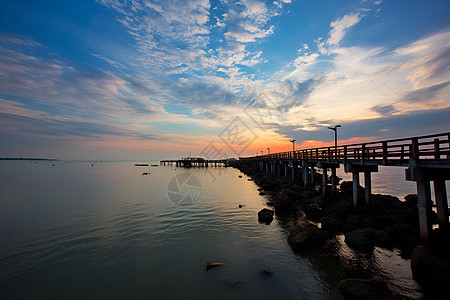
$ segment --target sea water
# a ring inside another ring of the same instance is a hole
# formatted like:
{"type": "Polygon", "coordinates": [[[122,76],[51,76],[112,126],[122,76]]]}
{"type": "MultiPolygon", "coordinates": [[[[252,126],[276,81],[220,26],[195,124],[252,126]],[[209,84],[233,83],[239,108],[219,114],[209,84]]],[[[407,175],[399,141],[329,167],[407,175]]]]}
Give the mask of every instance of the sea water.
{"type": "MultiPolygon", "coordinates": [[[[336,285],[342,279],[335,261],[322,255],[294,253],[287,243],[284,220],[275,220],[269,225],[259,224],[256,213],[264,207],[269,198],[259,195],[255,183],[237,169],[218,167],[184,169],[171,166],[137,167],[131,162],[0,161],[0,299],[128,299],[133,298],[164,299],[342,299],[336,285]],[[225,265],[207,270],[206,261],[220,261],[225,265]]],[[[391,278],[393,287],[412,297],[420,297],[420,289],[411,278],[408,260],[401,259],[395,251],[376,248],[370,262],[391,278]]],[[[357,255],[340,241],[344,255],[357,255]]],[[[416,192],[408,189],[390,193],[416,192]]],[[[379,187],[374,180],[374,191],[379,187]]]]}

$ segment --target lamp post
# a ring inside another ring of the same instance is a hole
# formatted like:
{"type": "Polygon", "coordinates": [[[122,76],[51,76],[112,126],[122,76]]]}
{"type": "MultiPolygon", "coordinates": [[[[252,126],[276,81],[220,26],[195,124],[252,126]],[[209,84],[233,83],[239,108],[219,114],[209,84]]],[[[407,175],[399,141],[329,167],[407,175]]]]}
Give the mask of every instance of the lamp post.
{"type": "Polygon", "coordinates": [[[338,125],[333,126],[335,127],[328,127],[328,129],[330,129],[334,131],[335,135],[335,148],[337,148],[337,128],[342,126],[338,124],[338,125]]]}
{"type": "Polygon", "coordinates": [[[269,155],[270,153],[270,148],[267,148],[268,152],[269,155]]]}
{"type": "Polygon", "coordinates": [[[263,151],[261,149],[261,155],[263,155],[263,151]]]}
{"type": "Polygon", "coordinates": [[[293,143],[293,151],[295,151],[295,141],[297,140],[294,139],[289,141],[293,143]]]}

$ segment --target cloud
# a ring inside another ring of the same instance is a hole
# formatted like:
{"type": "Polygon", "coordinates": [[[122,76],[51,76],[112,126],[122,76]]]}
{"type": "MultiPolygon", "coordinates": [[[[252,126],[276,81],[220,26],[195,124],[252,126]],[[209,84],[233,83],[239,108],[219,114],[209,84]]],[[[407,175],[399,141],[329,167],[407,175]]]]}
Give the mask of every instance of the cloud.
{"type": "Polygon", "coordinates": [[[345,16],[330,23],[330,25],[332,29],[329,33],[329,37],[326,43],[329,45],[335,45],[339,43],[343,38],[344,37],[347,30],[356,24],[361,20],[361,17],[359,13],[353,13],[345,15],[345,16]]]}
{"type": "MultiPolygon", "coordinates": [[[[444,98],[445,100],[448,95],[449,95],[450,91],[448,88],[450,84],[450,80],[446,82],[442,83],[423,88],[412,91],[407,93],[401,100],[402,101],[410,102],[414,103],[418,103],[433,99],[434,99],[439,96],[440,93],[444,91],[443,99],[444,98]]],[[[450,102],[449,105],[450,107],[450,102]]]]}
{"type": "Polygon", "coordinates": [[[93,138],[103,140],[107,140],[109,136],[120,136],[136,138],[140,139],[153,140],[157,139],[153,134],[145,134],[141,132],[136,132],[114,125],[83,121],[61,120],[42,118],[36,118],[4,113],[0,112],[1,119],[17,128],[22,132],[52,137],[72,137],[93,138]]]}
{"type": "Polygon", "coordinates": [[[384,105],[386,106],[376,105],[378,106],[373,106],[371,109],[376,112],[380,114],[382,116],[387,116],[392,114],[396,112],[397,111],[393,105],[384,105]]]}

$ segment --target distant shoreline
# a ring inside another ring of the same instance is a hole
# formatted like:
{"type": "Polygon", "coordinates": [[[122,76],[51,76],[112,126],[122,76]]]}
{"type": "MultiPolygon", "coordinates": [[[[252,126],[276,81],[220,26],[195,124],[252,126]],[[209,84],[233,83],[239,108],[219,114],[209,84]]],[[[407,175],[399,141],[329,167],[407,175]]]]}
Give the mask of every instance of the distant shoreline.
{"type": "Polygon", "coordinates": [[[54,159],[40,158],[11,158],[8,157],[4,158],[0,158],[0,160],[31,160],[35,161],[33,160],[48,161],[58,161],[58,159],[54,159]]]}

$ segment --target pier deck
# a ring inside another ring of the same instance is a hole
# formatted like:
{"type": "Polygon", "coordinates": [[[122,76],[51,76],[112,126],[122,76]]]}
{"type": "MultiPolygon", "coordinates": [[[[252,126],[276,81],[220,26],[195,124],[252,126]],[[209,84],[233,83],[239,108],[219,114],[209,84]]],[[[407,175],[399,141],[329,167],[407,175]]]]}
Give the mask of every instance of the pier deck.
{"type": "Polygon", "coordinates": [[[389,166],[406,167],[405,174],[405,179],[409,181],[415,181],[417,185],[419,218],[421,239],[424,244],[428,244],[428,237],[432,227],[431,216],[431,193],[430,182],[433,181],[434,185],[436,205],[439,218],[439,228],[443,230],[450,230],[449,222],[448,201],[446,190],[445,181],[450,179],[450,132],[437,134],[348,145],[315,148],[239,158],[239,161],[251,162],[258,169],[287,178],[289,172],[293,181],[299,175],[305,185],[315,185],[314,180],[315,168],[322,168],[322,188],[324,197],[329,192],[327,187],[328,179],[328,170],[331,169],[331,192],[336,191],[336,169],[343,165],[346,173],[351,172],[353,176],[353,207],[356,212],[360,206],[370,206],[371,186],[371,173],[377,172],[379,166],[389,166]],[[364,204],[360,198],[358,191],[360,173],[364,173],[365,193],[364,204]]]}

